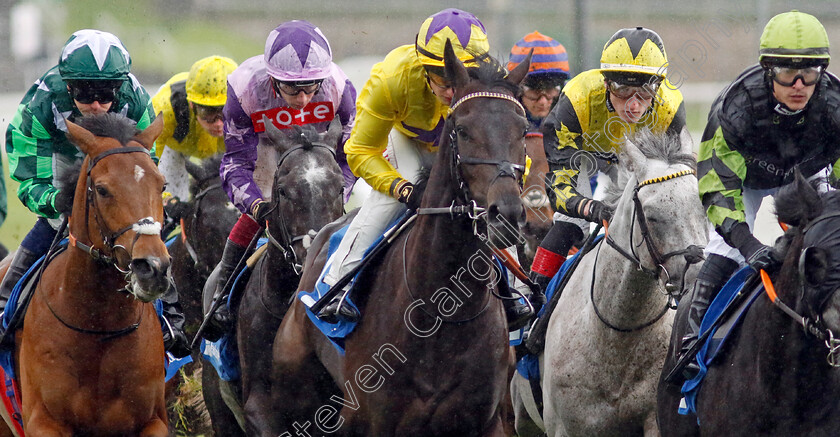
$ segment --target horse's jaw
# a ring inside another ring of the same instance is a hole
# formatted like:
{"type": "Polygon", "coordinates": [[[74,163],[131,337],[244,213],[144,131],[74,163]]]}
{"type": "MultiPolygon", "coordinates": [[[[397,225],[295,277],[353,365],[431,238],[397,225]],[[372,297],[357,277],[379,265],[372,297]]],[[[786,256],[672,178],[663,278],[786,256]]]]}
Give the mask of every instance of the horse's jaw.
{"type": "Polygon", "coordinates": [[[125,288],[140,301],[146,303],[153,301],[161,297],[168,289],[170,285],[169,275],[162,275],[147,279],[142,279],[132,271],[127,277],[128,283],[125,288]]]}

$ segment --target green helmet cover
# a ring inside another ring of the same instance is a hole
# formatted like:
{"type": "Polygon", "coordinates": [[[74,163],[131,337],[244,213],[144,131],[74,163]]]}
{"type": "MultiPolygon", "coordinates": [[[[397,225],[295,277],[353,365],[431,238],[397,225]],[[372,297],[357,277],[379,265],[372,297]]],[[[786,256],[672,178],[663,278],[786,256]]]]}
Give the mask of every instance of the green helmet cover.
{"type": "Polygon", "coordinates": [[[107,32],[89,29],[76,31],[68,40],[62,50],[59,61],[59,72],[63,80],[126,80],[130,71],[131,61],[128,51],[116,36],[107,32]]]}
{"type": "Polygon", "coordinates": [[[817,60],[824,60],[826,65],[830,59],[829,48],[829,40],[825,29],[818,19],[812,15],[794,10],[774,16],[766,25],[760,39],[759,60],[763,62],[767,58],[803,58],[817,60]]]}

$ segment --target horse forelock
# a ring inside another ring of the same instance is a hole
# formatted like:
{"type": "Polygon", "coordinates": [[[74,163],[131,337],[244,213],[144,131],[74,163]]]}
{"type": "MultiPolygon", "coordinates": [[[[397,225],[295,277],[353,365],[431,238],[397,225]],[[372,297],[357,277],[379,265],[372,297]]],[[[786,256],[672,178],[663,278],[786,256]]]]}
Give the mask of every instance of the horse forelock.
{"type": "Polygon", "coordinates": [[[125,145],[140,132],[133,121],[124,116],[113,113],[106,113],[104,114],[85,116],[79,120],[77,124],[99,137],[109,137],[118,140],[120,144],[125,145]]]}
{"type": "Polygon", "coordinates": [[[683,164],[690,167],[691,169],[696,170],[696,160],[693,155],[683,152],[681,138],[679,135],[666,133],[662,134],[655,134],[650,130],[645,128],[638,131],[629,139],[647,159],[662,161],[669,165],[683,164]]]}

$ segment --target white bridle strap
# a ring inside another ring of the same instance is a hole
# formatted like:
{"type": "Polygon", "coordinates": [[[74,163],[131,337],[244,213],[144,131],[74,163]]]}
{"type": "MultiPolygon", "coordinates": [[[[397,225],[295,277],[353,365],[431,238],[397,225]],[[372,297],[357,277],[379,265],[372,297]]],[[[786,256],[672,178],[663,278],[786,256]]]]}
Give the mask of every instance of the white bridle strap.
{"type": "Polygon", "coordinates": [[[506,94],[494,92],[489,92],[484,91],[468,94],[462,97],[451,106],[452,111],[456,111],[457,107],[466,101],[475,98],[494,98],[506,100],[510,101],[516,104],[519,109],[521,110],[523,115],[526,114],[525,110],[521,103],[517,99],[512,96],[506,94]]]}

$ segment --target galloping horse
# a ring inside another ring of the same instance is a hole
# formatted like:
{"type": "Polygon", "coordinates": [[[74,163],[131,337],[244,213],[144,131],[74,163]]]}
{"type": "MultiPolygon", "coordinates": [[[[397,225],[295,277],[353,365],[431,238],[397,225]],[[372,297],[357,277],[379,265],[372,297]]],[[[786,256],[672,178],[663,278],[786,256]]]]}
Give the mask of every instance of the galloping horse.
{"type": "MultiPolygon", "coordinates": [[[[840,191],[819,194],[797,173],[796,181],[776,194],[775,202],[778,219],[792,226],[775,247],[784,257],[783,265],[774,279],[777,302],[763,290],[730,336],[724,348],[709,367],[697,397],[697,417],[677,415],[678,396],[664,382],[660,382],[657,407],[662,435],[687,436],[760,435],[819,436],[834,435],[840,427],[840,417],[837,413],[837,400],[840,396],[840,343],[834,333],[840,331],[840,268],[840,191]]],[[[673,367],[685,327],[688,305],[680,305],[676,316],[671,348],[663,372],[663,378],[673,367]]]]}
{"type": "MultiPolygon", "coordinates": [[[[267,234],[269,238],[265,254],[254,266],[238,306],[237,331],[241,373],[241,386],[232,391],[242,393],[241,405],[231,405],[236,414],[244,407],[244,420],[249,435],[272,414],[270,398],[271,350],[276,332],[298,286],[302,264],[312,240],[318,230],[343,214],[343,177],[335,158],[335,150],[341,135],[341,125],[336,118],[331,124],[328,131],[319,135],[312,126],[295,127],[282,132],[271,123],[265,123],[269,143],[260,146],[274,148],[276,167],[271,195],[271,211],[267,219],[267,234]]],[[[208,368],[206,377],[219,378],[215,372],[208,368]]],[[[214,426],[220,419],[220,414],[214,414],[214,426]]],[[[207,283],[215,285],[215,279],[207,283]]]]}
{"type": "Polygon", "coordinates": [[[219,262],[226,238],[238,217],[238,212],[232,204],[222,188],[219,173],[220,155],[204,160],[201,164],[185,161],[186,169],[192,179],[190,187],[192,199],[188,202],[189,212],[182,218],[181,233],[169,247],[172,269],[171,273],[176,285],[186,320],[187,333],[194,333],[203,319],[202,300],[202,289],[213,268],[219,262]]]}
{"type": "MultiPolygon", "coordinates": [[[[501,279],[492,265],[484,231],[489,227],[492,244],[515,241],[525,213],[518,183],[524,169],[524,111],[516,99],[517,87],[531,62],[524,62],[506,77],[498,63],[491,59],[469,74],[447,43],[444,56],[446,75],[454,83],[453,111],[445,123],[440,146],[416,220],[410,230],[397,237],[381,258],[381,263],[357,279],[357,305],[365,309],[357,329],[346,339],[344,356],[308,321],[304,305],[297,300],[283,321],[274,344],[275,373],[272,384],[275,427],[258,435],[275,436],[314,419],[318,428],[348,435],[406,436],[435,435],[484,436],[504,435],[499,407],[506,390],[509,354],[507,327],[502,304],[493,294],[501,279]]],[[[329,226],[318,235],[307,258],[299,290],[311,290],[324,264],[329,226]]]]}
{"type": "MultiPolygon", "coordinates": [[[[656,136],[645,129],[624,144],[618,181],[609,196],[614,199],[622,189],[607,236],[582,258],[550,317],[540,369],[545,410],[543,415],[547,434],[551,436],[626,435],[656,435],[655,398],[656,382],[664,359],[673,316],[664,287],[681,289],[696,275],[695,268],[687,275],[690,266],[699,261],[706,238],[706,224],[700,203],[689,141],[673,136],[656,136]]],[[[516,397],[528,384],[518,374],[511,384],[516,397]]],[[[523,410],[517,410],[517,429],[529,422],[523,410]]]]}
{"type": "Polygon", "coordinates": [[[148,152],[164,125],[160,118],[140,134],[128,119],[113,113],[83,119],[80,126],[66,120],[68,138],[86,154],[76,188],[69,230],[71,244],[45,267],[26,313],[23,327],[16,332],[16,357],[25,433],[32,436],[115,435],[168,436],[167,419],[164,400],[164,352],[161,329],[152,301],[162,295],[168,288],[169,255],[159,233],[163,214],[161,193],[165,183],[148,152]]]}

